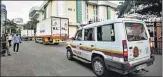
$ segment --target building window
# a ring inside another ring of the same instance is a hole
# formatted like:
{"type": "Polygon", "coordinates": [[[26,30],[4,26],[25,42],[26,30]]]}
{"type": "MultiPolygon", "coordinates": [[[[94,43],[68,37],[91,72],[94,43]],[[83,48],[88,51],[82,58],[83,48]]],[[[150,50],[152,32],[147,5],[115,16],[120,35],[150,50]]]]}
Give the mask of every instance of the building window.
{"type": "Polygon", "coordinates": [[[88,21],[89,20],[88,13],[88,3],[86,3],[86,20],[88,21]]]}
{"type": "Polygon", "coordinates": [[[47,11],[46,7],[48,6],[44,6],[42,14],[43,15],[42,20],[46,19],[46,9],[47,11]]]}
{"type": "Polygon", "coordinates": [[[84,40],[87,41],[94,41],[95,40],[94,37],[94,28],[89,28],[91,29],[85,29],[84,32],[84,40]]]}
{"type": "Polygon", "coordinates": [[[77,9],[76,14],[77,12],[77,21],[78,23],[82,23],[82,1],[77,0],[76,3],[77,1],[77,6],[76,4],[77,9]]]}
{"type": "Polygon", "coordinates": [[[44,18],[44,9],[42,9],[42,21],[44,18]]]}
{"type": "Polygon", "coordinates": [[[93,13],[94,17],[93,21],[95,22],[97,19],[97,6],[95,5],[93,5],[93,9],[94,15],[93,13]]]}
{"type": "Polygon", "coordinates": [[[110,19],[111,17],[111,8],[109,7],[107,7],[107,19],[110,19]]]}
{"type": "Polygon", "coordinates": [[[96,6],[96,21],[98,21],[98,6],[96,6]]]}
{"type": "Polygon", "coordinates": [[[115,41],[115,36],[114,29],[114,25],[112,24],[110,25],[105,25],[97,27],[97,41],[115,41]]]}

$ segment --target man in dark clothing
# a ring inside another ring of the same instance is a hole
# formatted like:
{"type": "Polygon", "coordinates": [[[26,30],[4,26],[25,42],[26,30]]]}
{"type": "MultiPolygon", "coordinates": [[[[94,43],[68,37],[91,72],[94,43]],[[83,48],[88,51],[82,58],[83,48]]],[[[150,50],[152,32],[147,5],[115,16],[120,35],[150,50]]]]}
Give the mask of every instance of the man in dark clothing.
{"type": "Polygon", "coordinates": [[[7,52],[8,56],[12,56],[11,55],[9,51],[8,42],[6,37],[8,37],[4,34],[2,37],[2,52],[1,50],[2,56],[5,56],[7,50],[7,52]]]}

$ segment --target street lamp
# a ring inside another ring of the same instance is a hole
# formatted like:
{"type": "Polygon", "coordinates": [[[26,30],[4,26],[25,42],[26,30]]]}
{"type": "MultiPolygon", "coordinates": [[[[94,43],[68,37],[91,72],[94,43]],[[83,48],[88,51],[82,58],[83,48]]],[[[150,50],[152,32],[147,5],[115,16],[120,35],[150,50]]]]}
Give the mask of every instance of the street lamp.
{"type": "Polygon", "coordinates": [[[6,23],[7,19],[7,11],[4,9],[5,20],[4,21],[5,31],[4,29],[5,33],[4,31],[5,35],[5,42],[7,42],[7,36],[6,38],[7,34],[6,29],[7,23],[6,25],[7,21],[6,23]]]}
{"type": "Polygon", "coordinates": [[[6,10],[6,6],[2,4],[1,6],[1,28],[0,28],[0,31],[1,33],[0,33],[0,37],[2,37],[2,38],[0,38],[0,53],[2,49],[5,49],[6,52],[6,47],[5,47],[6,45],[5,44],[7,44],[7,38],[6,38],[6,20],[7,20],[7,10],[6,10]],[[3,34],[3,36],[1,34],[3,34]],[[3,27],[2,27],[3,26],[3,27]],[[3,28],[3,29],[2,28],[3,28]],[[5,28],[5,29],[4,29],[5,28]],[[4,48],[5,47],[5,48],[4,48]]]}
{"type": "Polygon", "coordinates": [[[5,16],[5,35],[6,33],[6,29],[7,23],[6,25],[7,21],[6,23],[7,19],[7,11],[5,10],[6,15],[5,16]]]}

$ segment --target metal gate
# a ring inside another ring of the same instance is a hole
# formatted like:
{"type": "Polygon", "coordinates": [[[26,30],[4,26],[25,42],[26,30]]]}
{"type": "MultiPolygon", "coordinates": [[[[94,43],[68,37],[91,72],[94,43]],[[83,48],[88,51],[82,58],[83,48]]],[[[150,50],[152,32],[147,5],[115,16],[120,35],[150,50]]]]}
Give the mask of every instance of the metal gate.
{"type": "Polygon", "coordinates": [[[152,44],[151,43],[152,49],[152,53],[157,54],[162,54],[162,22],[159,22],[155,21],[153,22],[146,22],[146,24],[148,28],[149,31],[152,44]]]}

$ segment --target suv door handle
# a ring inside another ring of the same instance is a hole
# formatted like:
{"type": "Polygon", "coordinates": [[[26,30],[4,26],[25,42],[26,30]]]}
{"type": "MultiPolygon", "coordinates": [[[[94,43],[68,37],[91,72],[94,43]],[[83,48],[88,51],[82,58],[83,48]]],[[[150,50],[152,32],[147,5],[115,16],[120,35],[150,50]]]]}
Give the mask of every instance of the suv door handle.
{"type": "Polygon", "coordinates": [[[132,47],[129,47],[129,49],[132,49],[132,47]]]}

